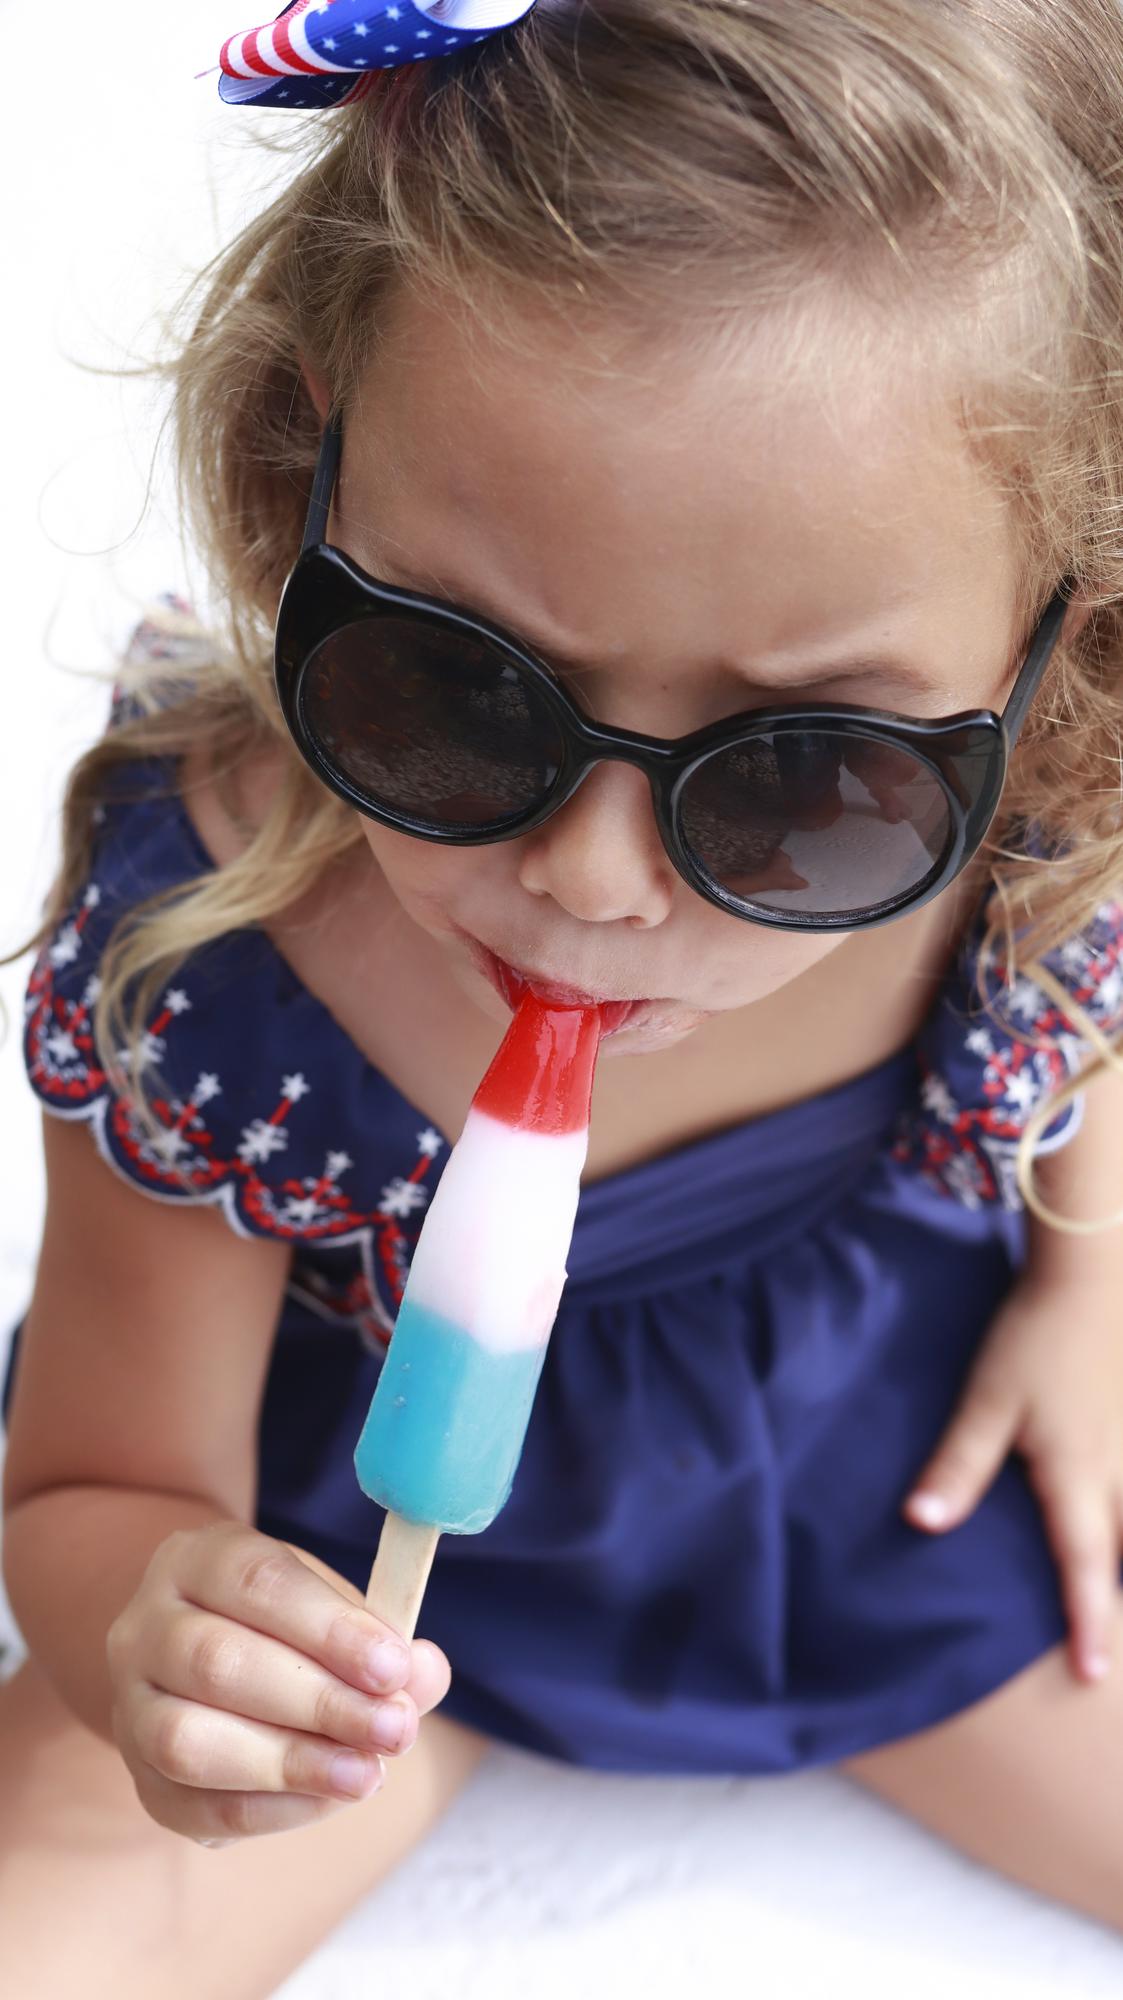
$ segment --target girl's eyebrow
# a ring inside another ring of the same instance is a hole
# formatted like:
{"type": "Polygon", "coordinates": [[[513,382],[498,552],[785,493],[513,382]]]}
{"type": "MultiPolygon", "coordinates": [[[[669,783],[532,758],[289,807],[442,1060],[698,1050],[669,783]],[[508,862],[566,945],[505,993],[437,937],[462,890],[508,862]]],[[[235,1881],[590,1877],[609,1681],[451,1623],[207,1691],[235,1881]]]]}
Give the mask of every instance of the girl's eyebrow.
{"type": "MultiPolygon", "coordinates": [[[[805,687],[841,686],[850,682],[874,680],[906,696],[947,696],[947,686],[895,654],[847,654],[831,661],[770,679],[730,662],[730,670],[752,687],[787,694],[805,687]]],[[[374,574],[397,588],[412,591],[473,615],[510,633],[550,665],[572,672],[589,671],[603,664],[599,659],[563,648],[535,634],[532,624],[512,619],[482,591],[463,592],[431,577],[425,582],[408,573],[408,565],[384,561],[374,574]]]]}

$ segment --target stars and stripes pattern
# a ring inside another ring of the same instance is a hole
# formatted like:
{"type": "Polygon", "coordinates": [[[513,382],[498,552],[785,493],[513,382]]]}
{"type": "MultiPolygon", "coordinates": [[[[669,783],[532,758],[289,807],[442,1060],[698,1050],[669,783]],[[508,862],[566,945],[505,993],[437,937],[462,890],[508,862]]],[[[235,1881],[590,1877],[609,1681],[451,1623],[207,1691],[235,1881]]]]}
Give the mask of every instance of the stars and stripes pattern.
{"type": "Polygon", "coordinates": [[[536,0],[379,0],[296,0],[274,22],[230,36],[221,48],[219,93],[224,102],[291,109],[316,109],[353,102],[368,93],[381,70],[454,53],[515,23],[530,12],[536,0]]]}

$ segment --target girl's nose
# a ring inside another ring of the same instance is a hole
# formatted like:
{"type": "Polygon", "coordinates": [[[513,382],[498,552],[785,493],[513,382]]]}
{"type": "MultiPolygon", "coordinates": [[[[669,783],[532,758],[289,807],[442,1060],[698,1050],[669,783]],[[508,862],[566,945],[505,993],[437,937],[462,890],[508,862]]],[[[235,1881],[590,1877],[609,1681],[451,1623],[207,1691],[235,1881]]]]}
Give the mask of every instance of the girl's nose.
{"type": "Polygon", "coordinates": [[[658,834],[649,784],[642,771],[606,761],[593,769],[571,798],[540,827],[520,840],[519,882],[531,895],[548,895],[571,915],[586,922],[628,922],[637,928],[650,928],[662,923],[670,912],[677,876],[658,834]]]}

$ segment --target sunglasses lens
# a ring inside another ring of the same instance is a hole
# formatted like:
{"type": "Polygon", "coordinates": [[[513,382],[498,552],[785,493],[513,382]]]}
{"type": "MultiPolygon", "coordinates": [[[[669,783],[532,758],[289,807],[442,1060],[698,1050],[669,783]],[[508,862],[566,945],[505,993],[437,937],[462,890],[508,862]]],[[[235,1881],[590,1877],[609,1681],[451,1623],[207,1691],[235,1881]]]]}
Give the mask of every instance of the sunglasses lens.
{"type": "Polygon", "coordinates": [[[763,733],[710,756],[691,773],[679,796],[681,834],[701,870],[725,892],[758,908],[814,918],[864,912],[925,885],[946,855],[953,827],[948,800],[935,772],[904,748],[872,736],[804,729],[763,733]]]}
{"type": "Polygon", "coordinates": [[[564,745],[553,715],[534,684],[503,652],[468,633],[406,615],[389,615],[352,624],[328,636],[310,662],[300,688],[303,717],[324,758],[344,780],[373,803],[421,830],[496,829],[521,820],[549,796],[561,767],[564,745]]]}

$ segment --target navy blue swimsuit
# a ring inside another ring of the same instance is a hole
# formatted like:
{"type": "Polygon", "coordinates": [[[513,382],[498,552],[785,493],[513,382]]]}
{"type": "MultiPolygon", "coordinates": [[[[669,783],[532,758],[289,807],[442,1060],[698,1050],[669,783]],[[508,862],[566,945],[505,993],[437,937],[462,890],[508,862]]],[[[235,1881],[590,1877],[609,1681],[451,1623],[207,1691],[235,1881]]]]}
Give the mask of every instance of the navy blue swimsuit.
{"type": "MultiPolygon", "coordinates": [[[[564,1294],[511,1499],[484,1534],[442,1537],[419,1627],[448,1654],[454,1678],[444,1711],[496,1737],[575,1764],[641,1772],[750,1774],[836,1760],[936,1722],[984,1696],[1065,1636],[1055,1561],[1021,1459],[1012,1457],[967,1523],[933,1538],[904,1523],[899,1507],[950,1415],[976,1347],[1024,1259],[1025,1223],[1011,1173],[1017,1135],[1032,1105],[1083,1053],[1044,994],[1023,979],[1006,998],[1006,1028],[978,1008],[976,924],[915,1045],[837,1088],[611,1176],[583,1191],[564,1294]]],[[[260,930],[239,930],[192,954],[154,1009],[144,1055],[162,1134],[153,1140],[98,1068],[88,1029],[100,954],[115,919],[144,897],[212,868],[163,763],[130,767],[130,798],[103,807],[90,881],[36,963],[28,989],[25,1052],[30,1083],[50,1112],[83,1120],[110,1166],[158,1200],[215,1203],[237,1233],[291,1242],[294,1259],[261,1409],[258,1527],[310,1549],[365,1589],[382,1514],[359,1490],[351,1463],[422,1220],[449,1143],[366,1059],[260,930]]],[[[1113,904],[1048,963],[1108,1031],[1123,1020],[1123,910],[1113,904]]],[[[1061,1143],[1079,1123],[1079,1104],[1054,1121],[1049,1142],[1061,1143]]],[[[17,1380],[18,1338],[5,1387],[5,1412],[17,1380]]]]}

